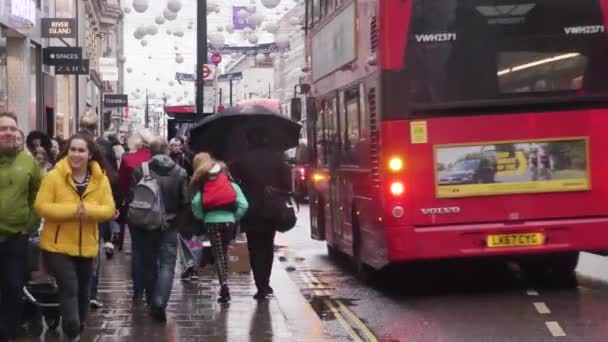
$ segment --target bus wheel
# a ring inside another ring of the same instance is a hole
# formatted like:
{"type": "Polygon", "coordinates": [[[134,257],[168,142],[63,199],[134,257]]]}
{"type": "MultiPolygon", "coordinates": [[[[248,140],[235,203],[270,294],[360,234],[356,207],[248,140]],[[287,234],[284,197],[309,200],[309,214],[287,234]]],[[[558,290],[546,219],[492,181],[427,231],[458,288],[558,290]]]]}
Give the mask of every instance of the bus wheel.
{"type": "Polygon", "coordinates": [[[520,261],[520,265],[526,276],[533,280],[559,280],[568,281],[574,279],[574,272],[578,264],[579,256],[579,252],[568,252],[564,253],[550,254],[526,257],[520,261]]]}

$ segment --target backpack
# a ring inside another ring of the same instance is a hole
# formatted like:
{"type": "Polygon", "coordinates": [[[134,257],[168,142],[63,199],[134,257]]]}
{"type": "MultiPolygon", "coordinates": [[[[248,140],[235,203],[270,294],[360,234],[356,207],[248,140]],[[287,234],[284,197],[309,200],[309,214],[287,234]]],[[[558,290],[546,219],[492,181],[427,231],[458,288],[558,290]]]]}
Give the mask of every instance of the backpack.
{"type": "Polygon", "coordinates": [[[220,172],[217,177],[206,181],[201,188],[201,203],[204,211],[215,210],[219,210],[236,211],[236,203],[237,195],[228,176],[224,172],[220,172]]]}
{"type": "Polygon", "coordinates": [[[133,198],[128,207],[127,220],[129,225],[148,231],[163,229],[167,227],[167,221],[164,202],[158,181],[151,176],[149,168],[149,162],[142,163],[143,178],[135,185],[133,193],[133,198]]]}

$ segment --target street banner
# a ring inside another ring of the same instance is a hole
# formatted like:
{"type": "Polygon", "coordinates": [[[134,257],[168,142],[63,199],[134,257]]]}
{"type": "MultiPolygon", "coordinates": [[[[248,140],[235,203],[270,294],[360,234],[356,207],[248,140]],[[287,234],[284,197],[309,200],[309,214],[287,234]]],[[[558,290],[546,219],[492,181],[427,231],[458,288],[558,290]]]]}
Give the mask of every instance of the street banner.
{"type": "Polygon", "coordinates": [[[218,81],[221,82],[227,82],[241,80],[243,79],[243,75],[242,72],[234,72],[236,73],[231,73],[219,75],[218,77],[218,81]]]}
{"type": "Polygon", "coordinates": [[[76,19],[64,18],[41,18],[41,36],[44,38],[77,38],[77,28],[76,19]]]}
{"type": "Polygon", "coordinates": [[[259,54],[269,55],[270,53],[274,53],[284,51],[277,47],[275,43],[267,43],[265,44],[259,44],[255,46],[226,46],[220,49],[216,49],[210,46],[208,46],[209,51],[214,53],[216,52],[220,53],[224,55],[229,55],[234,53],[241,54],[249,56],[255,56],[259,54]]]}
{"type": "Polygon", "coordinates": [[[478,196],[533,193],[579,191],[590,190],[590,184],[588,150],[588,138],[584,137],[566,138],[481,143],[458,145],[438,145],[434,147],[436,170],[436,197],[441,198],[452,198],[478,196]]]}
{"type": "Polygon", "coordinates": [[[105,94],[103,99],[103,103],[104,107],[109,108],[113,108],[128,107],[128,95],[120,94],[105,94]]]}
{"type": "MultiPolygon", "coordinates": [[[[247,7],[245,6],[233,6],[233,25],[236,31],[237,30],[244,30],[245,28],[249,28],[256,31],[256,27],[248,22],[248,18],[243,19],[239,19],[238,14],[238,12],[242,10],[247,11],[247,7]]],[[[248,13],[248,16],[252,15],[254,13],[248,13]]]]}
{"type": "Polygon", "coordinates": [[[55,74],[60,75],[89,75],[90,59],[84,59],[80,65],[61,65],[55,66],[55,74]]]}
{"type": "Polygon", "coordinates": [[[48,47],[43,49],[43,64],[56,66],[75,65],[82,65],[82,47],[48,47]]]}

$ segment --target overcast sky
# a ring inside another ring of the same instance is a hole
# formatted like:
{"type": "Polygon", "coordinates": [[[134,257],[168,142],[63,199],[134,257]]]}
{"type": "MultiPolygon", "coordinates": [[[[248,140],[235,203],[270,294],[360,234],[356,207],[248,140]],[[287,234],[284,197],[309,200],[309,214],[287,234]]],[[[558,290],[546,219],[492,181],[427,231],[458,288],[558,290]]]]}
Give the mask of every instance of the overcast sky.
{"type": "MultiPolygon", "coordinates": [[[[139,13],[132,9],[133,0],[123,0],[123,6],[132,8],[129,14],[125,13],[125,55],[127,59],[126,66],[133,69],[131,73],[126,72],[125,91],[128,95],[132,113],[142,113],[144,110],[137,110],[132,106],[143,105],[146,87],[150,94],[160,98],[164,92],[171,95],[167,105],[188,104],[194,104],[194,83],[182,82],[181,87],[175,80],[175,72],[194,73],[196,58],[196,4],[197,0],[181,0],[182,8],[176,19],[157,26],[159,30],[155,36],[146,35],[142,40],[147,40],[147,46],[143,47],[141,41],[134,37],[135,30],[140,26],[156,25],[154,20],[158,16],[162,16],[162,12],[166,8],[167,0],[148,0],[149,8],[143,13],[139,13]],[[184,37],[178,37],[167,34],[167,28],[174,32],[180,29],[184,32],[184,37]],[[175,60],[177,52],[184,57],[184,63],[178,64],[175,60]],[[135,99],[131,94],[140,89],[141,99],[135,99]],[[180,102],[176,101],[180,97],[185,98],[180,102]],[[187,29],[191,22],[193,28],[187,29]],[[175,85],[168,85],[171,80],[175,85]]],[[[264,14],[265,22],[272,21],[276,22],[288,11],[301,1],[283,0],[275,9],[266,9],[262,4],[262,0],[216,0],[221,12],[208,15],[208,32],[218,32],[217,27],[232,23],[232,6],[241,6],[256,5],[256,10],[264,14]]],[[[236,45],[251,45],[243,37],[242,33],[236,32],[230,35],[224,31],[227,44],[236,45]]],[[[259,43],[268,43],[273,41],[274,36],[260,30],[259,43]]],[[[224,56],[223,66],[229,60],[229,56],[224,56]]],[[[209,4],[215,0],[208,0],[209,4]]]]}

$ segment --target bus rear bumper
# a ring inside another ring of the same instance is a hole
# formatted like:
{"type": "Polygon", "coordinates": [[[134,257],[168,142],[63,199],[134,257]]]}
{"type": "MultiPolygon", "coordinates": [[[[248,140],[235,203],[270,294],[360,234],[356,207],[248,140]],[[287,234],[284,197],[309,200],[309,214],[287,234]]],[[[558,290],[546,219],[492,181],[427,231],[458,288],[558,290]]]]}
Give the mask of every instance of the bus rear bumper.
{"type": "Polygon", "coordinates": [[[608,218],[591,218],[589,219],[554,220],[528,222],[520,224],[480,224],[425,227],[387,227],[388,252],[389,262],[454,258],[518,255],[552,253],[572,251],[595,251],[599,252],[608,251],[608,218]],[[489,235],[512,234],[525,234],[528,233],[542,233],[546,239],[541,246],[491,247],[487,247],[487,239],[489,235]]]}

